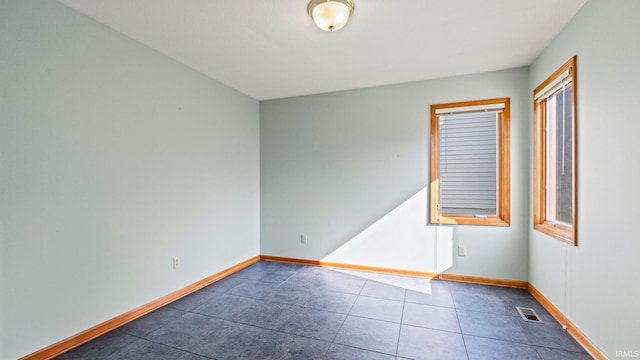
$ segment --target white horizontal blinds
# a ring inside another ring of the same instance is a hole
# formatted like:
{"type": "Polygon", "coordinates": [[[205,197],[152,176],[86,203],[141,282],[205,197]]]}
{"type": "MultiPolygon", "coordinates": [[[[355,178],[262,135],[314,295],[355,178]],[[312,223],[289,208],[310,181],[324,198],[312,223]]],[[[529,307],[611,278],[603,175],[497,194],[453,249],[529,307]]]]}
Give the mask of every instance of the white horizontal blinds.
{"type": "Polygon", "coordinates": [[[477,111],[458,113],[447,115],[439,115],[439,159],[440,198],[439,209],[441,214],[448,215],[489,216],[497,215],[498,193],[498,117],[499,113],[495,107],[488,111],[477,111]]]}
{"type": "Polygon", "coordinates": [[[469,106],[465,106],[449,108],[440,108],[435,110],[436,115],[451,114],[457,114],[473,112],[501,111],[504,109],[504,103],[497,103],[493,104],[475,105],[469,106]]]}
{"type": "Polygon", "coordinates": [[[566,86],[572,82],[572,67],[570,67],[543,88],[538,91],[534,94],[534,99],[537,103],[544,99],[566,86]]]}

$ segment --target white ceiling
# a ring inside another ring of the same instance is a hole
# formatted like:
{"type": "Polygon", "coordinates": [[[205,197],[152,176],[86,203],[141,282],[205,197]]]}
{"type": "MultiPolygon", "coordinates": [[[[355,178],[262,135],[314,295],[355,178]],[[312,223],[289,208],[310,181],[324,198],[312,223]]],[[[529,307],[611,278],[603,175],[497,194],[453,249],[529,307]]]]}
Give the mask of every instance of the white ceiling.
{"type": "Polygon", "coordinates": [[[306,11],[308,0],[59,0],[65,4],[150,47],[258,100],[263,100],[406,82],[525,66],[530,64],[587,0],[355,0],[355,11],[349,23],[340,32],[328,33],[316,28],[306,11]]]}

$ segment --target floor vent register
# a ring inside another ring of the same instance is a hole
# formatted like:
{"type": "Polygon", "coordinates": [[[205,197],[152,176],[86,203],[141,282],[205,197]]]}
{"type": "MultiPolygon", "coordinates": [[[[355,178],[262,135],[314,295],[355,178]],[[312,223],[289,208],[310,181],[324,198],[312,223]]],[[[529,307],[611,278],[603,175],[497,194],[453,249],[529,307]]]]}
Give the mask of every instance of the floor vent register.
{"type": "Polygon", "coordinates": [[[516,306],[517,311],[518,311],[522,318],[526,321],[540,323],[542,323],[542,321],[534,309],[531,308],[521,307],[516,306]]]}

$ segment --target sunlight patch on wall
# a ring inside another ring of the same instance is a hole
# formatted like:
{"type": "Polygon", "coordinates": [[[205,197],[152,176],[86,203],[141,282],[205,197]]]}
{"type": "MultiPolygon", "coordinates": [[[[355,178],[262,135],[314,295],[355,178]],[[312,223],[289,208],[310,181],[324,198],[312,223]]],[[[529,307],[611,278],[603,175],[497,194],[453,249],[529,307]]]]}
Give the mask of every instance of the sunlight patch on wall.
{"type": "Polygon", "coordinates": [[[426,272],[442,272],[452,266],[452,257],[453,253],[452,238],[453,228],[440,225],[427,225],[427,191],[425,187],[330,254],[321,261],[395,269],[426,272]]]}

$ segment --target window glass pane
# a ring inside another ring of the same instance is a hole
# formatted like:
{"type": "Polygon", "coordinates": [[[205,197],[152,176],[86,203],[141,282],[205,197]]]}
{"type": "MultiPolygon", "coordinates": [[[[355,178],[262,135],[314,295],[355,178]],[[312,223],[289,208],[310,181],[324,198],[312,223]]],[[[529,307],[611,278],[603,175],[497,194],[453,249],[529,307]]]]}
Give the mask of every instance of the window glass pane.
{"type": "Polygon", "coordinates": [[[547,127],[548,125],[547,162],[548,166],[547,173],[547,220],[568,225],[572,225],[573,201],[572,183],[573,179],[572,128],[573,124],[572,117],[572,86],[569,85],[548,98],[547,127]]]}

